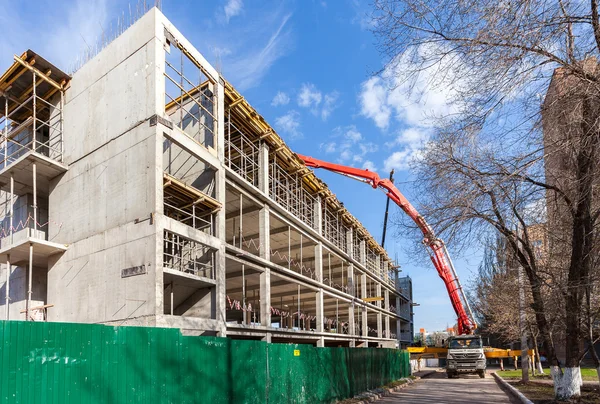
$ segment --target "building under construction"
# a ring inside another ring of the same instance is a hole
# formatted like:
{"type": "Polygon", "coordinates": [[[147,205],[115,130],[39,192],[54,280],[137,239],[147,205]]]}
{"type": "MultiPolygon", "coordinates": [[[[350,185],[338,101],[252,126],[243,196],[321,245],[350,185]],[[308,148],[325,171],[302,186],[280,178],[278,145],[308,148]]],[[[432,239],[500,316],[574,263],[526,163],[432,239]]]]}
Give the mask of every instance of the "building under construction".
{"type": "Polygon", "coordinates": [[[31,50],[15,57],[13,65],[0,77],[0,208],[1,316],[5,319],[174,327],[189,335],[212,335],[331,346],[404,346],[412,341],[411,278],[402,278],[384,250],[313,172],[296,156],[257,111],[240,95],[157,9],[153,8],[69,76],[31,50]]]}

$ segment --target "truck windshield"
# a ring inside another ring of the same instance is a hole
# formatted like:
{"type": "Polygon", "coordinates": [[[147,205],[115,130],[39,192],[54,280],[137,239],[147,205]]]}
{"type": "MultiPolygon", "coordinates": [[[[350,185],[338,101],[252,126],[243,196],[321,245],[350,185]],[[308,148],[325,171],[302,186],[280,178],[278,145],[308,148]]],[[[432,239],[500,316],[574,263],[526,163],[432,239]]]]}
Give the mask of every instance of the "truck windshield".
{"type": "Polygon", "coordinates": [[[449,348],[452,349],[470,349],[481,348],[481,342],[479,338],[475,338],[473,339],[454,339],[450,341],[449,348]]]}

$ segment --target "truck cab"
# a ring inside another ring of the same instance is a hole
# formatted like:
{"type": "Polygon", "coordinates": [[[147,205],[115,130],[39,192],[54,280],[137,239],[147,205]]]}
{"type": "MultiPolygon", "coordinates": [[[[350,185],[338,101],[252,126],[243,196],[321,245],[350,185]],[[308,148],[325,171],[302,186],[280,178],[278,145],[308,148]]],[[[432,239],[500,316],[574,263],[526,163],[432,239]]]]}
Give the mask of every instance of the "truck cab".
{"type": "Polygon", "coordinates": [[[480,336],[472,335],[451,336],[448,340],[447,362],[446,369],[448,378],[456,377],[460,374],[477,373],[481,378],[485,378],[486,364],[486,360],[483,348],[482,340],[480,336]]]}

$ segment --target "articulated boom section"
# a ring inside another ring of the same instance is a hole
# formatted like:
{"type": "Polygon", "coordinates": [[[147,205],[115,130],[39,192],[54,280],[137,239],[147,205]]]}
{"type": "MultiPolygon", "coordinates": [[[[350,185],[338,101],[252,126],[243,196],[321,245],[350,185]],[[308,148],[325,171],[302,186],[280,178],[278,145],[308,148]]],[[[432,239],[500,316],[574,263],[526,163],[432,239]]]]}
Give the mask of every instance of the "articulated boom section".
{"type": "Polygon", "coordinates": [[[440,277],[444,282],[454,309],[458,318],[458,334],[470,334],[475,330],[476,326],[465,295],[455,271],[443,241],[435,236],[434,232],[425,220],[389,179],[381,179],[377,173],[366,170],[330,163],[302,155],[298,155],[308,167],[321,168],[355,178],[385,192],[390,199],[394,202],[417,224],[424,236],[423,243],[430,248],[430,257],[440,277]],[[465,305],[470,310],[468,315],[465,309],[465,305]]]}

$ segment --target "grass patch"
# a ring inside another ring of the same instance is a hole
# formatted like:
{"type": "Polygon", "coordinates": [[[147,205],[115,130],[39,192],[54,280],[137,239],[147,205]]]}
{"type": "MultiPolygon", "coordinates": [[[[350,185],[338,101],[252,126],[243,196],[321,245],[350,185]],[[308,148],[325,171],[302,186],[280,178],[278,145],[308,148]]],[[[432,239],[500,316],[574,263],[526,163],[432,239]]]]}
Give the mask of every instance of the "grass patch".
{"type": "MultiPolygon", "coordinates": [[[[584,381],[598,381],[597,370],[593,368],[581,368],[582,377],[584,381]]],[[[521,379],[522,374],[520,369],[518,370],[513,370],[497,371],[498,375],[506,379],[521,379]]],[[[531,380],[542,379],[547,379],[551,380],[550,371],[549,369],[544,369],[545,373],[544,375],[529,376],[531,380]]]]}
{"type": "MultiPolygon", "coordinates": [[[[511,382],[510,384],[514,386],[529,399],[536,404],[564,404],[564,401],[558,401],[554,400],[554,391],[553,386],[549,385],[535,383],[531,383],[524,385],[519,382],[511,382]]],[[[576,402],[580,404],[591,404],[600,402],[600,395],[596,389],[583,389],[582,387],[581,396],[576,402]]]]}

